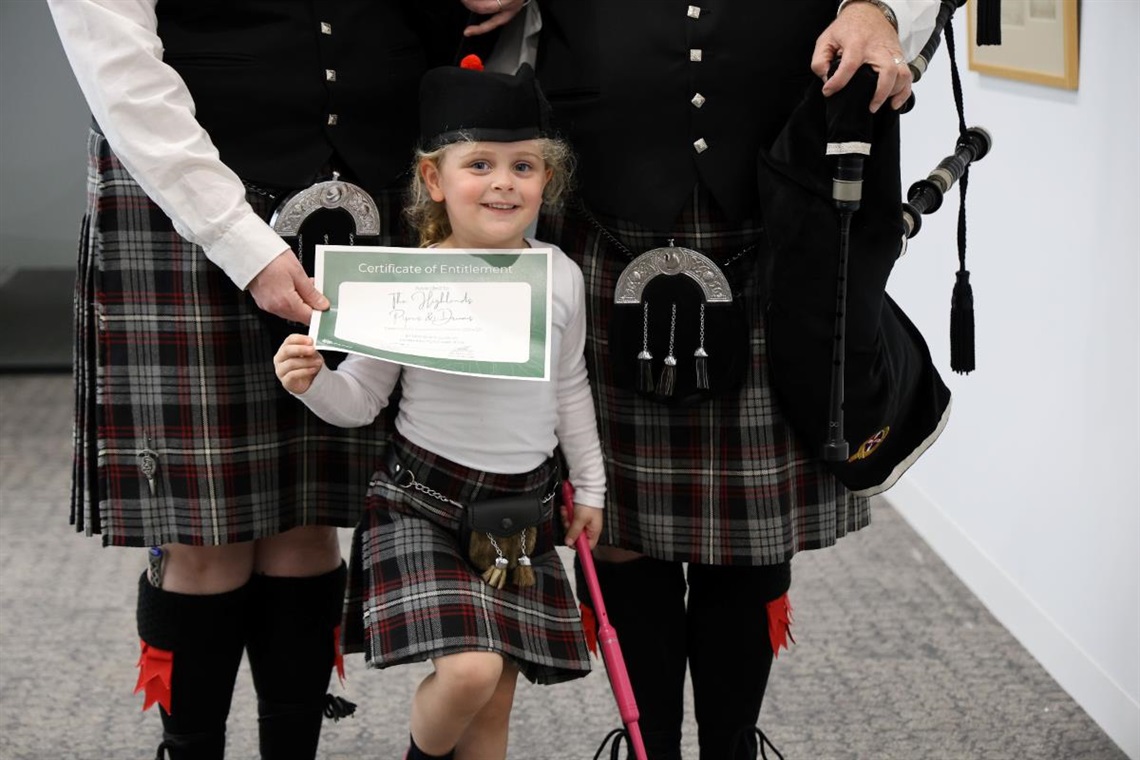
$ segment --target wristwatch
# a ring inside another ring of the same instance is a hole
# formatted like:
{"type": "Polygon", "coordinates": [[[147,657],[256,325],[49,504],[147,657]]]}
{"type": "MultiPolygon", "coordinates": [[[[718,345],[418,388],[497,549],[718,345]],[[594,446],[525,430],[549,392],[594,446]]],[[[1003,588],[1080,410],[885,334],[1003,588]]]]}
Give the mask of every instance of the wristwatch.
{"type": "Polygon", "coordinates": [[[881,11],[897,33],[898,29],[898,20],[894,11],[887,3],[882,0],[843,0],[840,5],[837,14],[850,4],[858,2],[868,3],[881,11]]]}

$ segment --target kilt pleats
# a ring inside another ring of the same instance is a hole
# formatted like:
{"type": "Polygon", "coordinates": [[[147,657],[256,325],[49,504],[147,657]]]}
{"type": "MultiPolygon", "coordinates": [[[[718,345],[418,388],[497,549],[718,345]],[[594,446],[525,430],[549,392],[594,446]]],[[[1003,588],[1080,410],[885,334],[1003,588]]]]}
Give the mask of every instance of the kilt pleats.
{"type": "MultiPolygon", "coordinates": [[[[306,329],[265,314],[193,245],[186,241],[119,163],[100,134],[90,134],[89,194],[78,260],[75,303],[75,449],[72,521],[78,531],[100,535],[106,545],[145,546],[172,543],[215,545],[254,540],[302,525],[354,526],[370,477],[381,457],[387,422],[349,431],[325,424],[279,386],[271,359],[285,334],[306,329]]],[[[383,220],[397,219],[399,197],[377,197],[383,220]]],[[[251,193],[248,200],[266,217],[272,212],[271,199],[251,193]]]]}

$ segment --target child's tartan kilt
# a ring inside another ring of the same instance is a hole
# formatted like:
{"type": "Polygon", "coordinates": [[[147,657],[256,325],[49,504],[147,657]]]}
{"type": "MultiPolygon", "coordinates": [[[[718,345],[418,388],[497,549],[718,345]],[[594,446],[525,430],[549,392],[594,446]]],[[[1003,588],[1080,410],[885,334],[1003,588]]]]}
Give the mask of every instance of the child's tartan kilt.
{"type": "MultiPolygon", "coordinates": [[[[346,652],[363,651],[370,666],[381,668],[466,651],[497,651],[518,667],[527,680],[544,685],[586,676],[591,666],[575,598],[556,546],[562,544],[563,532],[557,508],[549,521],[541,526],[532,560],[537,585],[520,588],[509,580],[503,589],[491,588],[468,562],[456,539],[464,510],[411,488],[398,487],[386,470],[377,471],[368,494],[365,514],[353,537],[344,632],[346,652]]],[[[492,497],[538,490],[551,480],[553,461],[526,474],[508,475],[482,472],[451,462],[407,441],[397,434],[391,444],[401,463],[422,483],[461,505],[492,497]]]]}

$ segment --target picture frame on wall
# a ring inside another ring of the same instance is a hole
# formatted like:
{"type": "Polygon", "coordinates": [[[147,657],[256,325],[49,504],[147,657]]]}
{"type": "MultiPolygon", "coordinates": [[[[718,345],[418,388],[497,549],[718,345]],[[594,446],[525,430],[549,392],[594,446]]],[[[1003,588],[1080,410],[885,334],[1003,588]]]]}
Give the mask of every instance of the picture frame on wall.
{"type": "Polygon", "coordinates": [[[1024,81],[1065,89],[1077,90],[1079,81],[1079,66],[1078,59],[1079,37],[1078,31],[1079,15],[1078,0],[1006,0],[1001,3],[1001,45],[976,45],[977,11],[978,0],[969,0],[967,17],[969,69],[983,74],[1024,81]]]}

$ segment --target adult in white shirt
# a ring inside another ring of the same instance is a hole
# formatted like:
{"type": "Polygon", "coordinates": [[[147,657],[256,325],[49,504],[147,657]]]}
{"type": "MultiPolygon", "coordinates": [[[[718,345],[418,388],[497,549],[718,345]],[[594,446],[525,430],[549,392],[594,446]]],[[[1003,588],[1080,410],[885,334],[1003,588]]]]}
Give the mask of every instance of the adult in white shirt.
{"type": "Polygon", "coordinates": [[[314,758],[333,664],[346,575],[334,528],[354,525],[370,475],[382,452],[380,429],[349,431],[327,425],[304,412],[276,383],[269,365],[280,336],[327,304],[285,242],[266,221],[286,195],[336,173],[372,193],[381,214],[381,243],[400,244],[399,194],[416,135],[416,94],[421,73],[455,55],[471,11],[495,14],[469,33],[487,32],[518,12],[524,0],[342,0],[237,0],[221,3],[175,0],[50,0],[50,11],[95,123],[89,138],[89,202],[81,238],[76,325],[76,451],[72,523],[112,546],[152,547],[152,567],[139,580],[140,679],[145,708],[158,702],[164,723],[160,756],[212,760],[223,757],[226,719],[238,666],[246,651],[259,699],[260,746],[262,758],[314,758]]]}

